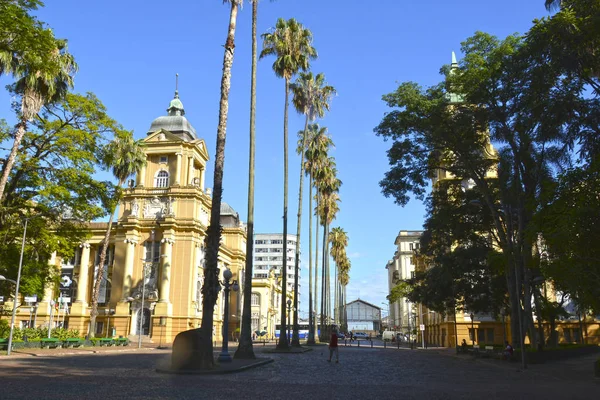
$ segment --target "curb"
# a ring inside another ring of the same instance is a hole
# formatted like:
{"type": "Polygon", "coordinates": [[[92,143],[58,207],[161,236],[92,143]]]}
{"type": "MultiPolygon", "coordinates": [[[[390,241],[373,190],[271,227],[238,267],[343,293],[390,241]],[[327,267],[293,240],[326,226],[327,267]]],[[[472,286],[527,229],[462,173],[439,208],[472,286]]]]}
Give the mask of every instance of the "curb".
{"type": "Polygon", "coordinates": [[[274,362],[274,359],[268,358],[264,358],[254,363],[232,369],[224,370],[215,369],[211,370],[176,370],[164,368],[156,368],[155,372],[175,375],[217,375],[233,373],[239,372],[254,368],[274,362]]]}

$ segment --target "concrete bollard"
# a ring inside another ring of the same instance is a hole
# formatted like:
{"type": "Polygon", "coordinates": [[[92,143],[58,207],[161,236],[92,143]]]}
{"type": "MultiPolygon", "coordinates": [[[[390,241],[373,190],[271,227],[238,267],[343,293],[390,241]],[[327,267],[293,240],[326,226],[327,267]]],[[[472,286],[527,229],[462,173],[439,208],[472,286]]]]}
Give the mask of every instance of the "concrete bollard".
{"type": "Polygon", "coordinates": [[[384,345],[384,350],[386,347],[386,343],[387,343],[384,339],[383,343],[384,345]]]}
{"type": "Polygon", "coordinates": [[[371,348],[373,348],[373,343],[371,339],[371,348]]]}
{"type": "Polygon", "coordinates": [[[357,344],[359,348],[360,346],[360,340],[357,340],[357,344]]]}

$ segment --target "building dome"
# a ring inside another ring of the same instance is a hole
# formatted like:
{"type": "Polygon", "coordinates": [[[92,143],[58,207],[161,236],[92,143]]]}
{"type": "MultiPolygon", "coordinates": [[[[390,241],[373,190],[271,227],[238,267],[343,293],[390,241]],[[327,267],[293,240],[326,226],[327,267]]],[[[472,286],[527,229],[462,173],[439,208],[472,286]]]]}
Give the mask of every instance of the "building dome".
{"type": "Polygon", "coordinates": [[[221,202],[220,213],[220,215],[237,215],[237,213],[230,205],[225,202],[221,202]]]}
{"type": "Polygon", "coordinates": [[[159,130],[163,129],[181,137],[186,141],[196,140],[197,138],[195,129],[185,117],[185,110],[176,90],[175,96],[171,101],[167,110],[168,114],[165,116],[160,116],[153,121],[147,134],[149,135],[159,130]]]}

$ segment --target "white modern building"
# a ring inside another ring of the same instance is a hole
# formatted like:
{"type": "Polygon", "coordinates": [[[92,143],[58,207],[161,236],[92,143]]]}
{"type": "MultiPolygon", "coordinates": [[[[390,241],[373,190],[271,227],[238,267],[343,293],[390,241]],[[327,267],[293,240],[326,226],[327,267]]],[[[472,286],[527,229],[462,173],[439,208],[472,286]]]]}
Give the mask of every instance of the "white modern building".
{"type": "MultiPolygon", "coordinates": [[[[254,254],[253,279],[263,279],[268,278],[270,269],[275,270],[275,277],[280,277],[283,264],[283,234],[254,234],[254,254]]],[[[287,234],[287,255],[284,256],[287,258],[287,290],[290,294],[294,289],[295,265],[295,259],[297,240],[296,235],[287,234]]],[[[301,264],[298,268],[298,280],[300,281],[301,264]]],[[[298,292],[298,300],[300,297],[301,289],[299,283],[298,292]]]]}
{"type": "MultiPolygon", "coordinates": [[[[401,230],[398,234],[395,240],[396,250],[393,259],[387,262],[386,268],[388,271],[388,290],[390,293],[392,289],[400,280],[413,278],[415,273],[414,255],[414,251],[420,247],[420,237],[424,231],[413,231],[401,230]]],[[[404,297],[399,300],[390,304],[389,315],[389,321],[390,329],[398,330],[404,332],[414,329],[414,319],[415,305],[409,302],[404,297]]]]}

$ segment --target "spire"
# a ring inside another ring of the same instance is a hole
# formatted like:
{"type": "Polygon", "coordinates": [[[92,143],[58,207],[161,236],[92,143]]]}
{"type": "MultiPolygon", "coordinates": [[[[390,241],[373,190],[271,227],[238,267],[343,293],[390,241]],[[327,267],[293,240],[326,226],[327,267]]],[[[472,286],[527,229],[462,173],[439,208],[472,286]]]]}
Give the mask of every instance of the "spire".
{"type": "MultiPolygon", "coordinates": [[[[462,103],[463,99],[461,95],[455,93],[450,90],[446,93],[446,97],[450,103],[462,103]]],[[[457,61],[456,55],[454,51],[452,51],[452,56],[450,69],[449,74],[452,75],[459,69],[459,65],[457,61]]]]}
{"type": "Polygon", "coordinates": [[[167,110],[169,116],[181,116],[185,115],[185,111],[182,103],[180,99],[179,100],[178,87],[178,73],[176,73],[176,81],[174,98],[170,103],[169,107],[167,110]]]}
{"type": "Polygon", "coordinates": [[[458,65],[455,52],[453,50],[452,52],[452,66],[458,66],[458,65]]]}

